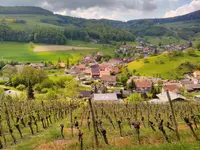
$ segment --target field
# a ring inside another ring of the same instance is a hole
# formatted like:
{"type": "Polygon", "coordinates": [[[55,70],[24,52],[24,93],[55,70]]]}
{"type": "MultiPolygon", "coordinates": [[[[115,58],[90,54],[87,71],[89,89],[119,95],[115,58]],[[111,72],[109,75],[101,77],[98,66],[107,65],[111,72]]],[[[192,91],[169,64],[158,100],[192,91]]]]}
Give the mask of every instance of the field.
{"type": "Polygon", "coordinates": [[[50,52],[63,51],[67,51],[82,50],[90,50],[94,49],[92,50],[97,50],[97,48],[82,47],[67,46],[50,45],[48,46],[35,46],[34,50],[32,51],[37,52],[50,52]]]}
{"type": "Polygon", "coordinates": [[[185,53],[184,54],[183,56],[178,56],[172,59],[172,60],[168,58],[168,56],[164,54],[157,56],[145,58],[150,62],[145,63],[144,59],[137,61],[131,62],[133,63],[128,64],[128,69],[132,71],[132,70],[136,70],[140,75],[152,76],[156,76],[158,74],[163,78],[169,79],[173,77],[172,76],[171,72],[176,69],[183,63],[188,61],[192,63],[200,63],[200,52],[198,51],[197,50],[195,55],[189,55],[185,53]],[[155,62],[157,61],[161,61],[164,63],[159,64],[155,62]]]}
{"type": "MultiPolygon", "coordinates": [[[[63,61],[65,61],[67,57],[71,57],[71,61],[77,62],[76,61],[83,58],[83,56],[88,54],[89,53],[94,53],[100,51],[104,52],[106,54],[112,54],[112,53],[115,48],[116,47],[106,47],[101,44],[95,44],[87,43],[79,41],[70,41],[69,39],[66,46],[73,47],[89,47],[86,49],[82,50],[76,50],[58,51],[54,51],[34,52],[34,46],[28,43],[24,43],[6,42],[1,42],[0,45],[0,59],[16,61],[23,62],[36,62],[51,61],[55,63],[59,58],[63,61]]],[[[47,46],[45,45],[36,45],[36,49],[37,47],[38,46],[47,46]]]]}

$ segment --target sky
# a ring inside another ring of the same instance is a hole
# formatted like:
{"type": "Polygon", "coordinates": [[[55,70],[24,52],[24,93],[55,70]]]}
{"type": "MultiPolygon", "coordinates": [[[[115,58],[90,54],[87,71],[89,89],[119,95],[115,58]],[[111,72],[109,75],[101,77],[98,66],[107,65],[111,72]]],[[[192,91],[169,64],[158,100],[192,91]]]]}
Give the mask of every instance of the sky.
{"type": "Polygon", "coordinates": [[[52,11],[55,13],[64,15],[84,18],[91,19],[101,19],[103,18],[108,19],[125,21],[137,19],[150,18],[161,18],[172,17],[181,15],[189,13],[200,9],[200,0],[0,0],[0,5],[7,6],[38,6],[52,11]]]}

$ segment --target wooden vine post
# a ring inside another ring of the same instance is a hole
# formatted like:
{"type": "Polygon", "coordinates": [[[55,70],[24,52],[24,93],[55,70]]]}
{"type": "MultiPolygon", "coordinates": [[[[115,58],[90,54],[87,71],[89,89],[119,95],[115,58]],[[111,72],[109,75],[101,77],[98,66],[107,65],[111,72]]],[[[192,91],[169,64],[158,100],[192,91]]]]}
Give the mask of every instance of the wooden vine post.
{"type": "Polygon", "coordinates": [[[88,99],[88,100],[90,108],[90,110],[92,117],[93,127],[94,135],[96,146],[97,150],[99,146],[99,144],[97,132],[97,128],[96,124],[94,111],[93,106],[91,100],[91,98],[88,99]]]}
{"type": "Polygon", "coordinates": [[[176,119],[174,110],[173,106],[170,95],[169,96],[169,92],[167,89],[166,93],[167,91],[167,97],[169,101],[171,111],[174,124],[176,134],[177,140],[180,140],[180,137],[178,129],[178,125],[176,119]]]}

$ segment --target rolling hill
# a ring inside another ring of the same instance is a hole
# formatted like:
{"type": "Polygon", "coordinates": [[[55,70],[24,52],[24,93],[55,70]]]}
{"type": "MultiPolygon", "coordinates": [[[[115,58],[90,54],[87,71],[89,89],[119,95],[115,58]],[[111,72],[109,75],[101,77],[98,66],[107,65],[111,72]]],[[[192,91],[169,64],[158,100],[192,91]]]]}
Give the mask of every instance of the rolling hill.
{"type": "Polygon", "coordinates": [[[183,76],[185,73],[189,73],[197,69],[198,69],[200,62],[200,52],[196,50],[195,54],[193,54],[183,53],[183,54],[171,57],[170,58],[168,54],[163,54],[156,56],[145,58],[138,61],[130,62],[132,63],[128,64],[128,68],[131,72],[134,71],[135,71],[135,73],[140,75],[149,76],[160,77],[166,79],[176,79],[183,78],[183,76]]]}
{"type": "MultiPolygon", "coordinates": [[[[157,44],[163,41],[156,38],[158,37],[162,38],[165,37],[165,39],[173,37],[177,39],[175,43],[183,43],[187,41],[195,41],[196,34],[200,33],[200,11],[195,12],[181,16],[170,18],[147,19],[133,20],[126,22],[112,20],[102,19],[98,20],[92,19],[77,18],[68,16],[64,16],[56,14],[53,14],[53,12],[37,7],[25,7],[27,6],[19,7],[4,7],[0,6],[0,20],[13,29],[13,30],[31,32],[31,35],[38,27],[45,28],[54,28],[63,30],[63,34],[67,39],[87,41],[90,39],[95,39],[102,43],[109,43],[113,41],[132,41],[137,37],[148,38],[147,42],[156,41],[155,44],[157,44]]],[[[171,40],[164,40],[169,44],[174,41],[173,39],[171,40]]],[[[44,41],[41,43],[45,43],[44,41]]]]}

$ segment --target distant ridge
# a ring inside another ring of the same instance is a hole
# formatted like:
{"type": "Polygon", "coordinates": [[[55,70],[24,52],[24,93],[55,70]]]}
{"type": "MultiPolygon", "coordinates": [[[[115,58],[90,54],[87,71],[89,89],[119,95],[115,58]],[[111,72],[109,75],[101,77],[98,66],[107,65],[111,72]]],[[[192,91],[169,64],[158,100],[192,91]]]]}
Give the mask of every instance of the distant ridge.
{"type": "Polygon", "coordinates": [[[34,14],[49,15],[53,15],[53,12],[52,12],[48,10],[43,9],[43,8],[32,6],[0,6],[0,14],[34,14]]]}

